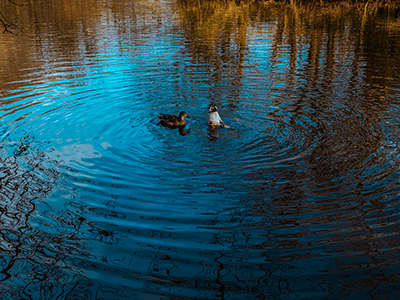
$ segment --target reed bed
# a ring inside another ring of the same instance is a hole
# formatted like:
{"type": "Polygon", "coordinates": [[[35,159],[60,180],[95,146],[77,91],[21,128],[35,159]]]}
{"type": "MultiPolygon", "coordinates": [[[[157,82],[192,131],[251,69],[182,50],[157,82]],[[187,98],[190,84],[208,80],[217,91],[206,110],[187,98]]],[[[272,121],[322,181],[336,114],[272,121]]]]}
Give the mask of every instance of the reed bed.
{"type": "Polygon", "coordinates": [[[323,9],[329,11],[346,8],[354,8],[362,10],[366,8],[370,9],[387,8],[400,10],[400,0],[384,0],[386,1],[378,0],[317,0],[313,1],[307,0],[180,0],[178,2],[193,5],[210,5],[210,4],[222,6],[235,4],[240,5],[252,4],[261,6],[285,8],[293,6],[299,6],[303,9],[323,9]]]}

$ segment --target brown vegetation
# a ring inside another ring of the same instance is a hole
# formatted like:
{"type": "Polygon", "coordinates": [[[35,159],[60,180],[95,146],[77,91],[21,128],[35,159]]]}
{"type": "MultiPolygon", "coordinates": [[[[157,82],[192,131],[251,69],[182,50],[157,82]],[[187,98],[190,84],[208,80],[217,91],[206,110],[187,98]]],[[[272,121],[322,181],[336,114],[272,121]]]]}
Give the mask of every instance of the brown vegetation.
{"type": "Polygon", "coordinates": [[[383,6],[389,5],[391,6],[396,5],[400,5],[400,0],[383,0],[385,1],[379,0],[321,0],[317,1],[303,0],[180,0],[181,2],[190,3],[198,3],[215,2],[224,3],[235,2],[236,4],[247,3],[259,4],[274,5],[285,5],[300,4],[305,5],[320,6],[332,4],[338,5],[357,5],[362,4],[371,3],[383,6]]]}
{"type": "Polygon", "coordinates": [[[262,6],[284,8],[290,6],[296,5],[300,6],[304,9],[321,9],[330,11],[331,10],[336,10],[339,8],[349,8],[351,7],[359,9],[370,8],[374,9],[381,8],[388,8],[394,10],[400,10],[400,0],[328,0],[311,1],[309,0],[177,0],[182,3],[195,5],[208,4],[213,3],[219,5],[229,5],[233,3],[237,5],[250,4],[262,6]]]}

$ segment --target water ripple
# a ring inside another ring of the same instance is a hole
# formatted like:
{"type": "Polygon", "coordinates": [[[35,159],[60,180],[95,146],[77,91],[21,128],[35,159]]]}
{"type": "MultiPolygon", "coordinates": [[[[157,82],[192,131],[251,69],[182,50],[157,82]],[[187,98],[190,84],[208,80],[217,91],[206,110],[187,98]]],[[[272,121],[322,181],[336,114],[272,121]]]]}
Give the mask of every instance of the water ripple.
{"type": "Polygon", "coordinates": [[[374,62],[367,59],[366,40],[350,51],[344,39],[350,32],[333,31],[335,50],[331,53],[325,26],[311,40],[307,38],[308,29],[296,28],[299,40],[287,41],[291,18],[262,21],[240,27],[247,22],[225,11],[220,22],[211,25],[205,17],[198,23],[192,23],[203,14],[186,12],[191,16],[175,24],[171,15],[185,12],[168,10],[162,18],[130,20],[138,3],[157,9],[145,1],[123,3],[131,16],[114,12],[114,4],[103,8],[101,0],[97,26],[83,26],[84,18],[69,22],[62,43],[52,23],[33,62],[20,68],[21,75],[8,80],[1,94],[0,161],[0,253],[0,279],[4,285],[1,296],[38,299],[56,298],[97,299],[167,298],[176,299],[240,299],[248,297],[263,299],[338,299],[376,297],[393,294],[385,289],[397,290],[399,199],[399,106],[396,86],[380,86],[375,82],[391,76],[370,76],[374,62]],[[160,113],[178,114],[182,109],[192,116],[183,130],[161,127],[156,116],[160,113]],[[209,102],[217,103],[222,118],[229,127],[212,130],[206,125],[209,102]],[[206,30],[226,25],[220,35],[206,30]],[[255,30],[240,38],[240,30],[255,30]]]}

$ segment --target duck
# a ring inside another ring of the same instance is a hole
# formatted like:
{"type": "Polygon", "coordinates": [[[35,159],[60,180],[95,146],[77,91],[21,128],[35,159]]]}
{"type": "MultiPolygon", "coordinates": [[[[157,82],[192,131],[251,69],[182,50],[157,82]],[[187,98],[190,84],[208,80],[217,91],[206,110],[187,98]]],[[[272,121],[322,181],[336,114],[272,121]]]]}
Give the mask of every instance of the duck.
{"type": "Polygon", "coordinates": [[[164,126],[171,127],[176,127],[183,126],[187,123],[186,122],[184,118],[190,118],[190,117],[185,111],[181,111],[178,116],[166,114],[161,114],[156,117],[160,120],[160,123],[159,124],[164,126]]]}
{"type": "Polygon", "coordinates": [[[209,111],[209,117],[208,115],[207,125],[213,127],[211,128],[215,129],[215,126],[222,127],[226,127],[225,123],[222,120],[218,112],[218,108],[214,103],[210,103],[208,107],[209,111]]]}

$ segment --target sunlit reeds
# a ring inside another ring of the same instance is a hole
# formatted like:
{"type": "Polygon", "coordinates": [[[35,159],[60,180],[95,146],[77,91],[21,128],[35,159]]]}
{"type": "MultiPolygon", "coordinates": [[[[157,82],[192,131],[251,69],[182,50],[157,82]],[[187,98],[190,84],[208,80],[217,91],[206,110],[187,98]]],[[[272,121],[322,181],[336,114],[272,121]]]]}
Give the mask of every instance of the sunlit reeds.
{"type": "Polygon", "coordinates": [[[178,0],[182,2],[189,4],[203,4],[212,3],[227,4],[233,2],[237,4],[247,4],[274,5],[302,5],[312,7],[322,6],[328,7],[333,5],[336,6],[362,6],[367,3],[378,6],[388,6],[395,7],[400,5],[400,0],[384,0],[386,1],[378,0],[313,0],[250,0],[178,0]]]}

